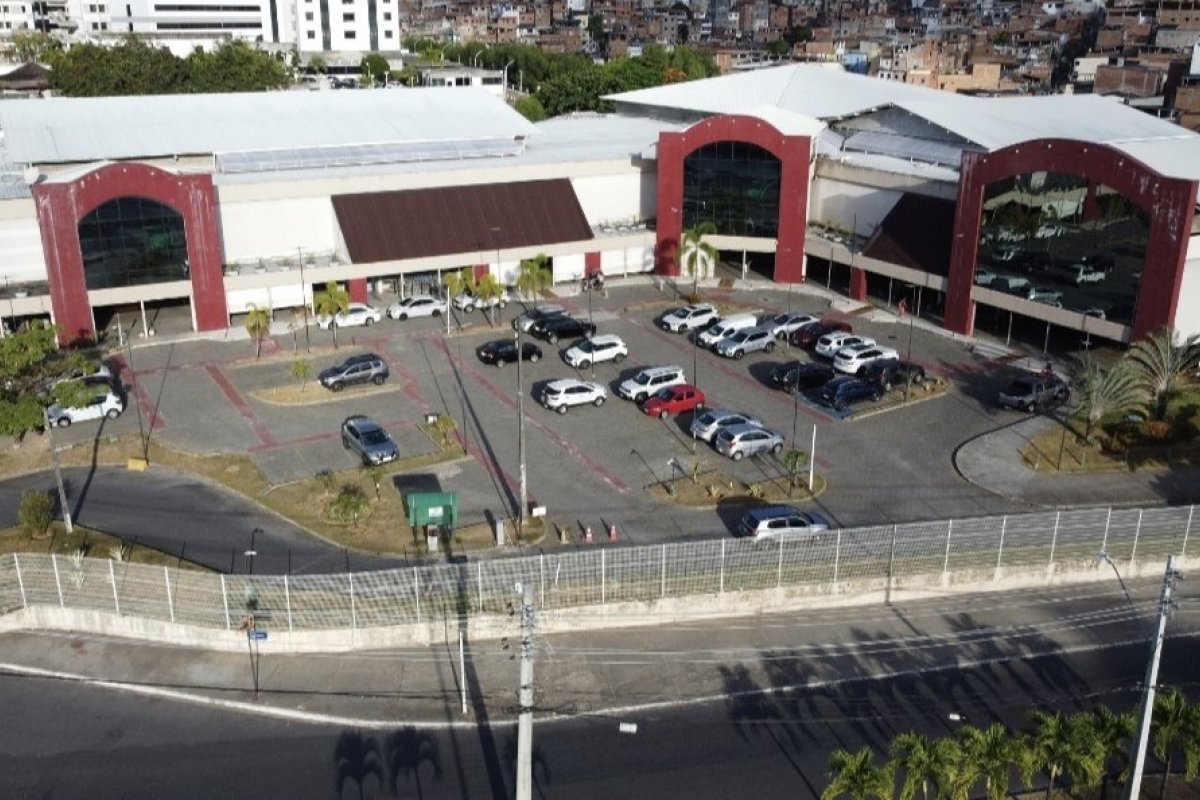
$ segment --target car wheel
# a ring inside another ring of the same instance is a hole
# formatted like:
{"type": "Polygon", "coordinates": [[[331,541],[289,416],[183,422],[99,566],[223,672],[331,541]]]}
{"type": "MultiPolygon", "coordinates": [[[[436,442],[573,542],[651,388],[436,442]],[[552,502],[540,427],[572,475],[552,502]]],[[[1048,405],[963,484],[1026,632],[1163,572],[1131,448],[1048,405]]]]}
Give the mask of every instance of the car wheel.
{"type": "Polygon", "coordinates": [[[773,340],[772,342],[768,342],[764,349],[768,353],[772,353],[775,348],[775,343],[773,340]]]}
{"type": "Polygon", "coordinates": [[[617,353],[613,358],[614,363],[620,364],[625,359],[625,355],[621,353],[617,353]]]}
{"type": "Polygon", "coordinates": [[[408,319],[408,314],[406,313],[402,313],[396,318],[402,321],[404,321],[408,319]]]}
{"type": "Polygon", "coordinates": [[[873,391],[871,395],[871,400],[874,402],[878,401],[881,397],[881,393],[878,389],[873,391]]]}
{"type": "Polygon", "coordinates": [[[496,368],[502,368],[506,363],[503,358],[498,358],[495,363],[496,368]]]}
{"type": "Polygon", "coordinates": [[[744,351],[738,350],[733,354],[734,360],[741,360],[744,356],[744,351]]]}
{"type": "Polygon", "coordinates": [[[384,384],[386,379],[384,375],[377,375],[373,377],[372,381],[374,385],[379,386],[384,384]]]}
{"type": "Polygon", "coordinates": [[[556,410],[561,416],[567,413],[567,406],[564,404],[557,407],[556,410]]]}
{"type": "Polygon", "coordinates": [[[591,367],[591,360],[584,359],[579,362],[578,368],[586,370],[591,367]]]}
{"type": "Polygon", "coordinates": [[[539,361],[541,357],[540,353],[535,352],[530,355],[528,360],[535,363],[539,361]]]}
{"type": "Polygon", "coordinates": [[[658,416],[660,420],[666,420],[669,415],[665,409],[659,412],[658,416]]]}
{"type": "Polygon", "coordinates": [[[349,443],[346,437],[344,436],[343,435],[342,440],[343,448],[348,450],[350,447],[349,443]]]}
{"type": "Polygon", "coordinates": [[[121,411],[115,408],[111,408],[106,413],[106,417],[111,420],[117,419],[120,415],[121,411]]]}
{"type": "Polygon", "coordinates": [[[886,393],[892,389],[892,383],[886,379],[882,384],[882,388],[886,393]]]}
{"type": "Polygon", "coordinates": [[[71,420],[67,417],[60,417],[56,424],[58,427],[65,428],[71,426],[71,420]]]}
{"type": "Polygon", "coordinates": [[[1026,404],[1025,411],[1028,413],[1033,413],[1036,409],[1036,404],[1032,402],[1026,404]]]}
{"type": "Polygon", "coordinates": [[[434,310],[431,315],[436,318],[436,317],[440,317],[442,312],[439,310],[434,310]]]}
{"type": "Polygon", "coordinates": [[[341,392],[344,388],[344,383],[340,382],[336,382],[330,385],[330,389],[334,392],[341,392]]]}
{"type": "Polygon", "coordinates": [[[643,404],[647,397],[647,394],[639,394],[634,396],[634,402],[639,405],[643,404]]]}
{"type": "Polygon", "coordinates": [[[549,334],[547,337],[547,341],[551,344],[556,344],[559,340],[557,335],[553,334],[549,334]]]}
{"type": "Polygon", "coordinates": [[[744,457],[744,453],[740,450],[734,452],[730,457],[735,461],[741,461],[744,457]]]}
{"type": "Polygon", "coordinates": [[[605,402],[605,398],[603,396],[598,396],[592,403],[597,407],[601,407],[605,402]]]}
{"type": "Polygon", "coordinates": [[[370,317],[367,317],[364,321],[364,326],[368,327],[372,325],[374,323],[374,319],[370,317]]]}
{"type": "Polygon", "coordinates": [[[777,455],[782,452],[783,448],[782,443],[777,443],[772,446],[770,453],[777,455]]]}

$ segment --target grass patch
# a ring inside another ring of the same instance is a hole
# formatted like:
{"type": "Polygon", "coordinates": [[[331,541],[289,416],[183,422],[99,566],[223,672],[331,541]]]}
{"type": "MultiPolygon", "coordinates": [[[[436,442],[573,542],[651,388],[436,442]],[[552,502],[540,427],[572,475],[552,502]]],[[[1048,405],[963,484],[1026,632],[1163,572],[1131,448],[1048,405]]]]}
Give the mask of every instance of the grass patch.
{"type": "MultiPolygon", "coordinates": [[[[264,389],[253,390],[248,394],[255,399],[272,405],[310,405],[338,401],[347,398],[346,392],[335,393],[324,387],[317,381],[310,380],[307,384],[291,383],[264,389]]],[[[373,384],[349,387],[348,391],[354,396],[362,396],[390,391],[386,383],[377,387],[373,384]]]]}
{"type": "Polygon", "coordinates": [[[682,506],[696,508],[711,508],[720,505],[739,504],[792,504],[810,501],[823,494],[827,487],[823,475],[815,474],[813,491],[809,491],[806,483],[807,473],[806,469],[801,472],[793,489],[789,475],[783,474],[774,478],[748,483],[717,470],[699,471],[694,479],[690,476],[677,478],[652,484],[646,490],[655,498],[682,506]]]}
{"type": "Polygon", "coordinates": [[[56,521],[50,525],[48,537],[34,539],[17,527],[0,530],[0,553],[56,555],[69,558],[81,553],[86,558],[111,558],[119,551],[122,555],[121,561],[154,566],[163,566],[198,571],[212,571],[193,562],[114,536],[75,524],[72,532],[68,534],[63,523],[56,521]]]}

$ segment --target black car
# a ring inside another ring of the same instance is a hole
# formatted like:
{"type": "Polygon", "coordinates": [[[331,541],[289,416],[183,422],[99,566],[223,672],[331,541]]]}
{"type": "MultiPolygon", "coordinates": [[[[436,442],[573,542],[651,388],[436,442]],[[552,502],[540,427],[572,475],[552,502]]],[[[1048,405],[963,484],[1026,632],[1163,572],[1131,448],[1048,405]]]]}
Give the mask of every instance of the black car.
{"type": "Polygon", "coordinates": [[[821,389],[818,398],[821,403],[832,408],[837,411],[843,411],[850,405],[865,399],[878,400],[882,395],[882,390],[880,386],[852,376],[843,376],[831,380],[821,389]]]}
{"type": "Polygon", "coordinates": [[[861,377],[869,382],[879,385],[885,391],[890,390],[892,386],[901,386],[915,384],[923,384],[927,377],[925,369],[918,363],[892,358],[871,362],[864,368],[861,377]]]}
{"type": "Polygon", "coordinates": [[[831,364],[823,363],[796,361],[782,363],[773,369],[770,377],[771,385],[784,391],[796,390],[801,392],[822,386],[837,375],[831,364]]]}
{"type": "Polygon", "coordinates": [[[348,385],[369,382],[380,385],[386,381],[390,374],[389,366],[382,357],[372,352],[349,357],[342,363],[319,372],[318,379],[322,385],[335,392],[339,392],[348,385]]]}
{"type": "MultiPolygon", "coordinates": [[[[502,367],[509,363],[515,363],[517,359],[516,343],[511,339],[500,339],[486,343],[478,348],[477,355],[483,363],[502,367]]],[[[541,348],[533,343],[526,342],[521,345],[521,358],[526,361],[537,362],[543,355],[541,348]]]]}
{"type": "Polygon", "coordinates": [[[539,320],[532,325],[530,329],[532,334],[552,344],[556,343],[561,339],[573,339],[591,336],[596,332],[596,325],[570,316],[558,316],[539,320]]]}

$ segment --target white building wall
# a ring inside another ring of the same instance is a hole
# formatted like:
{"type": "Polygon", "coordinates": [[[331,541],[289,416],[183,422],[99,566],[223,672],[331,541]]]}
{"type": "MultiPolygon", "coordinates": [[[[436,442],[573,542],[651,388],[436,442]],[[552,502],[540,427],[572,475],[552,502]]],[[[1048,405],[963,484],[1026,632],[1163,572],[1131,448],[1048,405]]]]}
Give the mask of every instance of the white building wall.
{"type": "Polygon", "coordinates": [[[651,214],[644,200],[645,192],[643,175],[640,171],[622,174],[590,176],[571,178],[572,186],[588,221],[593,226],[626,222],[643,219],[651,214]]]}
{"type": "Polygon", "coordinates": [[[862,236],[870,236],[902,197],[901,192],[823,178],[818,178],[812,181],[808,214],[810,222],[836,225],[849,229],[862,236]]]}
{"type": "Polygon", "coordinates": [[[225,263],[243,262],[276,256],[295,256],[298,248],[307,253],[329,253],[335,251],[337,223],[330,198],[322,197],[280,199],[251,202],[219,202],[219,208],[225,263]]]}
{"type": "Polygon", "coordinates": [[[0,284],[28,283],[47,280],[47,272],[39,227],[36,217],[32,217],[32,203],[30,202],[30,216],[26,218],[0,219],[0,284]]]}
{"type": "Polygon", "coordinates": [[[601,251],[601,272],[608,277],[619,277],[652,271],[654,267],[654,240],[652,234],[647,244],[634,247],[624,247],[616,249],[606,249],[601,251]]]}
{"type": "Polygon", "coordinates": [[[568,281],[579,281],[585,273],[585,257],[583,253],[576,254],[558,255],[553,257],[552,264],[553,281],[556,283],[568,281]]]}
{"type": "Polygon", "coordinates": [[[1175,310],[1174,328],[1184,338],[1200,334],[1200,236],[1192,236],[1190,239],[1181,284],[1179,297],[1175,310]]]}

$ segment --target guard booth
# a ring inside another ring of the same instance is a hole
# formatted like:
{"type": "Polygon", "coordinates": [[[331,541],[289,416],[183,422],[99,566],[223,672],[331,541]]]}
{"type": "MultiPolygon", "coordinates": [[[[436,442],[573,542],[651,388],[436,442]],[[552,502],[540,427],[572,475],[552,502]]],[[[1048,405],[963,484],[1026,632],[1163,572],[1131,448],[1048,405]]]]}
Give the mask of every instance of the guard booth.
{"type": "Polygon", "coordinates": [[[429,552],[436,552],[442,535],[449,539],[458,518],[458,500],[456,492],[407,493],[405,500],[408,517],[415,530],[423,532],[429,552]]]}

